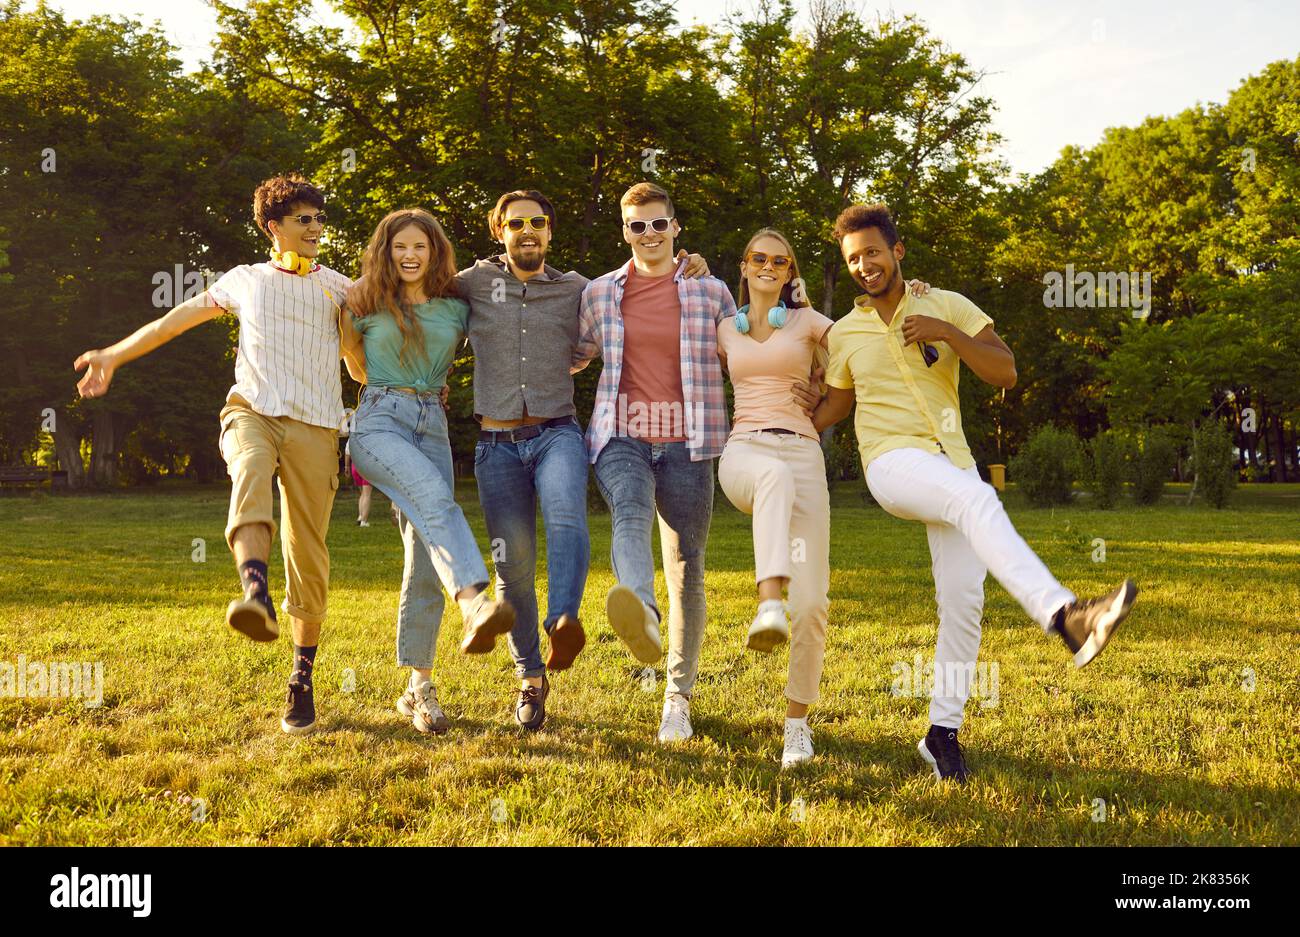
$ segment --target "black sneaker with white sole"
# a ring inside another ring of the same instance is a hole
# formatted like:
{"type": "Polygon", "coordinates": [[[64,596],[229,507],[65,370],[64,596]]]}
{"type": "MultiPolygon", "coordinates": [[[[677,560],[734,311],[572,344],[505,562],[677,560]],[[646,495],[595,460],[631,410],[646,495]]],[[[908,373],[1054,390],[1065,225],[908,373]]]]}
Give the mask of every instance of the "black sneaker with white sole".
{"type": "Polygon", "coordinates": [[[931,725],[927,734],[917,746],[922,757],[932,768],[936,778],[941,780],[952,779],[963,785],[967,782],[969,775],[965,762],[963,750],[958,739],[958,730],[939,726],[931,725]]]}
{"type": "Polygon", "coordinates": [[[286,710],[281,722],[281,728],[285,733],[297,735],[306,734],[312,731],[316,722],[312,684],[292,679],[289,684],[286,710]]]}
{"type": "Polygon", "coordinates": [[[1074,665],[1079,668],[1085,666],[1102,651],[1132,607],[1138,591],[1132,579],[1126,579],[1122,585],[1104,596],[1070,603],[1058,610],[1052,627],[1074,654],[1074,665]]]}

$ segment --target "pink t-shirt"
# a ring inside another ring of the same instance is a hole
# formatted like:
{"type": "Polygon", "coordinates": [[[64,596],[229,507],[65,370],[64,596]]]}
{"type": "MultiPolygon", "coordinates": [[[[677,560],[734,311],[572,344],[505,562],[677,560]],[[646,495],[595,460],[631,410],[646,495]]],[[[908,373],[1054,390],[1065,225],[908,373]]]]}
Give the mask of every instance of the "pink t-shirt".
{"type": "Polygon", "coordinates": [[[620,306],[624,330],[623,364],[620,379],[617,424],[619,433],[648,442],[672,442],[686,440],[681,373],[681,307],[673,270],[659,277],[648,277],[638,272],[633,265],[626,280],[620,306]]]}
{"type": "Polygon", "coordinates": [[[808,380],[817,346],[833,321],[809,307],[790,309],[786,325],[775,329],[763,343],[737,330],[735,317],[726,319],[718,327],[718,343],[720,352],[725,355],[735,398],[732,433],[771,428],[782,428],[816,439],[818,435],[811,420],[793,398],[792,384],[808,380]]]}

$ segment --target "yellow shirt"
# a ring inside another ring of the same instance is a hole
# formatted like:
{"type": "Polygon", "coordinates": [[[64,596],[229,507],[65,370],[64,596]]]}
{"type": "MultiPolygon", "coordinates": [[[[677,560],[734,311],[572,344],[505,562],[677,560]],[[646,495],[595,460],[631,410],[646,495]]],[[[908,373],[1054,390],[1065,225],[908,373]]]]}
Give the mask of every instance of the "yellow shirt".
{"type": "Polygon", "coordinates": [[[825,381],[832,387],[856,390],[855,428],[864,470],[878,456],[898,448],[919,448],[932,452],[945,452],[955,467],[965,469],[975,464],[962,430],[958,386],[960,358],[946,342],[932,343],[940,358],[927,368],[919,344],[905,345],[901,327],[907,315],[923,315],[948,321],[972,337],[993,323],[973,302],[958,293],[933,289],[922,298],[906,293],[887,327],[871,304],[869,295],[857,296],[854,310],[833,325],[828,338],[830,358],[825,381]]]}

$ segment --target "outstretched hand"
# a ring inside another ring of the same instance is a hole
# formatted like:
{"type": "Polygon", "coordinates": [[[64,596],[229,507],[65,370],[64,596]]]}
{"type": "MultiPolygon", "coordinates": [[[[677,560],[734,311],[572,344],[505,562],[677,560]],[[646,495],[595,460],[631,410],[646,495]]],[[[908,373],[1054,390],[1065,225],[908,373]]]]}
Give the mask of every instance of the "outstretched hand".
{"type": "Polygon", "coordinates": [[[107,392],[116,368],[116,363],[113,356],[101,350],[93,350],[82,353],[74,362],[74,370],[88,369],[78,382],[77,388],[82,398],[90,398],[102,396],[107,392]]]}

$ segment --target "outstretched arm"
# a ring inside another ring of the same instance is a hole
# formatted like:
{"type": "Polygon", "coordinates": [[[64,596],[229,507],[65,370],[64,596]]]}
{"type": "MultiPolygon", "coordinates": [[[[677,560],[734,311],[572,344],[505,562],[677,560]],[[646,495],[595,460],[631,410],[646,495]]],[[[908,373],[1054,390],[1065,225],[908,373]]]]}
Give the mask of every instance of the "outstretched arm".
{"type": "Polygon", "coordinates": [[[121,365],[147,354],[191,328],[220,315],[226,310],[214,303],[206,292],[180,304],[164,315],[139,328],[128,337],[107,348],[83,352],[74,362],[74,370],[88,369],[76,385],[82,397],[97,397],[106,394],[116,369],[121,365]]]}

